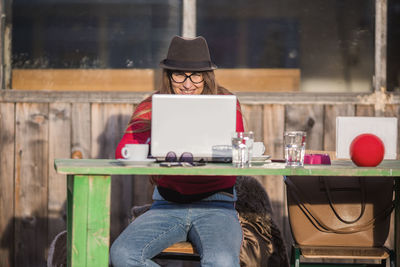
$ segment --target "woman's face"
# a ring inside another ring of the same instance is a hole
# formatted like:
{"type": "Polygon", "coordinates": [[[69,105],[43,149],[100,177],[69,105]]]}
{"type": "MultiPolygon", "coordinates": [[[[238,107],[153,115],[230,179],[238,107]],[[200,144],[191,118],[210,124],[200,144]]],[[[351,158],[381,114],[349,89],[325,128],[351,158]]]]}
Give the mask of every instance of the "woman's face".
{"type": "Polygon", "coordinates": [[[203,74],[200,72],[191,72],[173,71],[170,75],[170,77],[172,88],[175,94],[198,95],[199,95],[203,92],[204,86],[204,81],[203,74]]]}

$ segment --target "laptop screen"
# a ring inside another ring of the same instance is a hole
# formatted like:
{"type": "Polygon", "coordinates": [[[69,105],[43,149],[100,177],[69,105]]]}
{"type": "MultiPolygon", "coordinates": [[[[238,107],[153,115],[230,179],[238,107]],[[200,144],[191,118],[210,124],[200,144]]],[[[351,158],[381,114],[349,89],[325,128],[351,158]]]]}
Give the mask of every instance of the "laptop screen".
{"type": "Polygon", "coordinates": [[[203,159],[209,161],[215,157],[215,148],[227,147],[231,145],[231,135],[236,129],[236,96],[232,95],[179,95],[155,94],[152,98],[151,146],[151,155],[159,160],[163,160],[168,152],[173,151],[178,157],[185,152],[191,152],[196,160],[203,159]]]}

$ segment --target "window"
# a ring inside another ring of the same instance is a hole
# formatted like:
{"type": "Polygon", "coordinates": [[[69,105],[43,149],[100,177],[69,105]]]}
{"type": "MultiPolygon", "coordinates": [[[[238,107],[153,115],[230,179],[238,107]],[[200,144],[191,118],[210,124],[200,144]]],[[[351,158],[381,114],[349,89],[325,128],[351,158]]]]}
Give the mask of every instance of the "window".
{"type": "MultiPolygon", "coordinates": [[[[219,67],[217,78],[225,82],[235,81],[232,86],[244,85],[240,88],[229,88],[234,91],[302,91],[325,92],[367,92],[373,90],[372,78],[374,74],[375,0],[327,0],[323,1],[265,0],[244,1],[238,0],[86,0],[79,1],[75,0],[13,0],[13,21],[12,46],[13,88],[49,89],[57,83],[57,75],[66,76],[56,71],[64,70],[81,77],[80,83],[91,82],[90,89],[100,89],[93,85],[95,77],[100,77],[99,86],[104,84],[104,90],[125,90],[148,91],[157,88],[157,76],[158,63],[166,54],[169,42],[173,35],[203,35],[209,43],[212,58],[219,67]],[[39,86],[35,88],[32,82],[36,76],[39,86]],[[143,79],[143,73],[146,78],[138,85],[137,80],[143,79]],[[95,74],[82,70],[91,70],[99,73],[95,74]],[[187,21],[194,23],[188,26],[187,21]],[[48,83],[43,77],[50,79],[48,83]]],[[[398,87],[397,75],[399,66],[388,62],[395,70],[390,85],[393,89],[398,87]]],[[[394,8],[388,16],[398,17],[397,4],[388,4],[394,8]]],[[[79,90],[86,88],[67,83],[62,89],[69,88],[79,90]]],[[[394,29],[395,35],[388,39],[395,43],[400,34],[394,29]]],[[[399,23],[389,19],[392,24],[399,23]]]]}
{"type": "Polygon", "coordinates": [[[247,1],[215,0],[217,1],[197,0],[197,26],[198,34],[203,35],[210,41],[210,46],[215,55],[216,64],[221,67],[236,68],[278,68],[283,69],[298,68],[301,74],[300,91],[331,91],[370,91],[372,86],[372,78],[374,70],[374,13],[375,1],[354,0],[354,1],[338,0],[310,1],[276,0],[265,1],[261,0],[247,1]]]}
{"type": "Polygon", "coordinates": [[[181,22],[181,1],[177,0],[168,1],[158,0],[147,1],[137,0],[85,0],[81,1],[71,0],[52,1],[48,0],[13,0],[13,68],[156,68],[158,59],[165,54],[171,35],[180,34],[181,22]]]}

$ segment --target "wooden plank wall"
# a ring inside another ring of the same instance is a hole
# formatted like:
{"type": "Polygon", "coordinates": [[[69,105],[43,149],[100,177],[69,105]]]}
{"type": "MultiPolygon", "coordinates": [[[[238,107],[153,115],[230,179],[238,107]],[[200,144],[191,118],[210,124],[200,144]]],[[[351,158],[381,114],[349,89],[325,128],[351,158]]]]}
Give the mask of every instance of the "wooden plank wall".
{"type": "Polygon", "coordinates": [[[0,245],[0,266],[13,266],[14,244],[14,191],[14,161],[15,125],[15,103],[1,103],[0,106],[0,215],[0,232],[1,236],[0,245]]]}
{"type": "MultiPolygon", "coordinates": [[[[56,234],[65,228],[66,177],[55,173],[53,163],[55,158],[68,158],[78,150],[84,158],[113,158],[116,146],[136,105],[144,96],[131,95],[117,98],[110,96],[89,96],[83,94],[55,96],[50,93],[39,93],[28,96],[11,92],[0,94],[0,247],[0,267],[11,266],[19,267],[32,266],[46,266],[46,260],[49,244],[56,234]]],[[[335,117],[339,115],[375,116],[374,104],[357,102],[357,97],[348,103],[338,102],[336,96],[329,101],[310,103],[310,98],[291,103],[287,102],[285,94],[280,98],[274,94],[275,100],[264,101],[259,97],[240,96],[246,129],[255,131],[256,141],[263,141],[266,145],[266,153],[275,158],[283,158],[282,134],[285,129],[302,129],[308,131],[307,149],[316,150],[335,150],[335,117]]],[[[113,240],[128,223],[130,208],[134,205],[142,205],[151,201],[151,187],[146,177],[116,176],[112,178],[111,240],[113,240]]],[[[291,236],[287,218],[285,189],[282,177],[258,177],[265,187],[272,202],[274,213],[274,219],[281,228],[286,241],[290,244],[291,236]]],[[[383,116],[398,116],[400,112],[400,103],[387,104],[383,116]]]]}

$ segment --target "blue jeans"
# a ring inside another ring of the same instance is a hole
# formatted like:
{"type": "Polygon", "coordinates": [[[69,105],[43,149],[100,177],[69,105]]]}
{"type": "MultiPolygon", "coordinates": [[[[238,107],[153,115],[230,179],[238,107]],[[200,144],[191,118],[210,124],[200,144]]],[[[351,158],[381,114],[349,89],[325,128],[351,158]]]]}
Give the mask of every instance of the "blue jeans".
{"type": "Polygon", "coordinates": [[[213,201],[203,201],[187,204],[177,204],[165,201],[155,201],[150,210],[137,218],[127,227],[115,241],[111,247],[110,254],[111,261],[114,267],[141,266],[160,266],[151,259],[166,248],[175,243],[189,240],[193,244],[200,255],[202,267],[209,267],[213,266],[217,267],[239,267],[239,257],[242,239],[242,231],[233,202],[213,201]]]}

